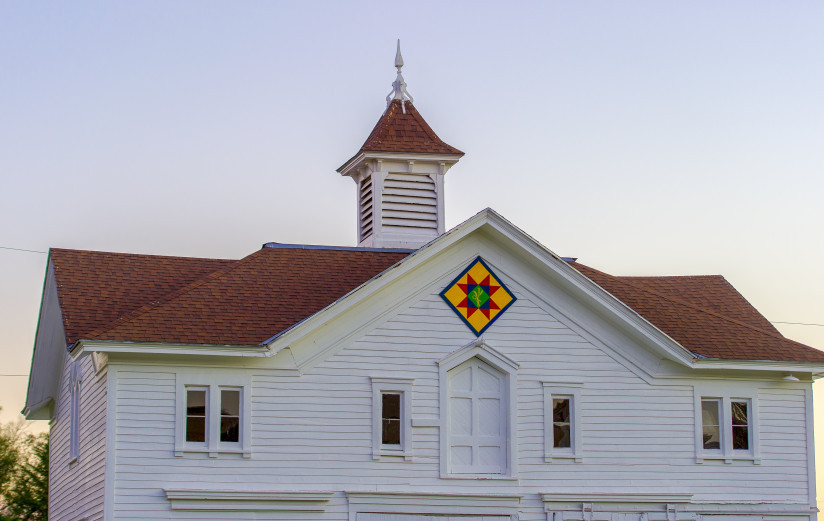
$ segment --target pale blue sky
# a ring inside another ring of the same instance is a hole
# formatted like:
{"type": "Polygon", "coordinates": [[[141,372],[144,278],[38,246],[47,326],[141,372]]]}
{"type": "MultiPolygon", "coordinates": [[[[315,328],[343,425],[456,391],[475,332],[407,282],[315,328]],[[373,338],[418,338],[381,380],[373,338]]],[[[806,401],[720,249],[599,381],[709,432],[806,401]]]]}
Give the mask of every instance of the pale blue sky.
{"type": "MultiPolygon", "coordinates": [[[[444,140],[467,153],[447,177],[447,223],[450,227],[489,205],[557,253],[615,274],[723,274],[772,321],[824,323],[824,208],[824,3],[816,1],[693,1],[503,2],[2,2],[0,12],[0,246],[43,250],[54,247],[238,258],[268,241],[353,245],[355,241],[354,184],[334,171],[358,149],[381,113],[392,81],[395,38],[402,38],[407,83],[421,113],[444,140]]],[[[28,372],[46,256],[0,249],[0,374],[28,372]]],[[[0,421],[21,409],[26,378],[0,377],[0,421]]],[[[778,326],[789,337],[824,349],[824,327],[778,326]]]]}

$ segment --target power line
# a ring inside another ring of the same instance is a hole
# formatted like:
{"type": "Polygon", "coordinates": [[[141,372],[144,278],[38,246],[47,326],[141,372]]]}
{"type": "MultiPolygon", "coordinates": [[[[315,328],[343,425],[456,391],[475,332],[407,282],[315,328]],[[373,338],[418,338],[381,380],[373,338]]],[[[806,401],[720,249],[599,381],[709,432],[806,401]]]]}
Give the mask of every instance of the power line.
{"type": "Polygon", "coordinates": [[[811,326],[815,326],[824,327],[824,324],[814,323],[806,323],[792,322],[772,321],[772,323],[777,324],[785,324],[798,325],[811,326]]]}
{"type": "Polygon", "coordinates": [[[27,374],[0,374],[0,377],[23,377],[28,376],[27,374]]]}
{"type": "Polygon", "coordinates": [[[47,252],[45,251],[26,249],[10,247],[0,246],[0,249],[15,251],[26,252],[37,253],[46,254],[47,252]]]}

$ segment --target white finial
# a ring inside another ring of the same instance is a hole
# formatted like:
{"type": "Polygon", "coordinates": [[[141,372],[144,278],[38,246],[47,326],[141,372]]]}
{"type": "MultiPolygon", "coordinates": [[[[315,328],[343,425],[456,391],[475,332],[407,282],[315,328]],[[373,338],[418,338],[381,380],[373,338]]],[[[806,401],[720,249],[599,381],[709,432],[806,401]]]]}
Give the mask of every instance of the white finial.
{"type": "Polygon", "coordinates": [[[400,41],[398,38],[395,62],[395,66],[397,69],[397,73],[396,80],[392,83],[393,89],[387,96],[387,107],[391,104],[392,100],[396,99],[401,101],[403,113],[405,113],[405,106],[404,102],[407,100],[414,102],[413,97],[407,92],[406,85],[401,70],[403,66],[403,60],[400,48],[400,41]]]}

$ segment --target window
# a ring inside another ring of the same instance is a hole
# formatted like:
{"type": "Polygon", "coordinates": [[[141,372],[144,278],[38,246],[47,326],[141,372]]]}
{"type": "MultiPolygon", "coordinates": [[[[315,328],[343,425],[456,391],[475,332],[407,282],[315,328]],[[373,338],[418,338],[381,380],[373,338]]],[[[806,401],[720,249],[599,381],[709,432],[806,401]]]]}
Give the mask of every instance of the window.
{"type": "Polygon", "coordinates": [[[70,376],[69,380],[70,402],[70,416],[69,420],[70,424],[69,457],[70,463],[76,461],[79,456],[80,403],[80,397],[82,377],[82,369],[79,361],[74,361],[69,368],[70,376]]]}
{"type": "Polygon", "coordinates": [[[742,459],[760,463],[760,456],[758,448],[757,417],[756,401],[752,390],[732,389],[733,395],[728,388],[724,390],[717,387],[708,389],[696,388],[696,461],[701,464],[705,459],[723,460],[727,463],[742,459]]]}
{"type": "Polygon", "coordinates": [[[449,355],[439,362],[439,373],[441,390],[441,478],[486,478],[513,479],[516,474],[516,441],[513,435],[515,418],[511,400],[516,394],[516,379],[517,363],[498,352],[479,339],[449,355]]]}
{"type": "Polygon", "coordinates": [[[551,462],[555,459],[573,459],[577,462],[582,462],[580,416],[580,394],[583,383],[555,382],[543,382],[544,394],[544,400],[545,462],[551,462]]]}
{"type": "Polygon", "coordinates": [[[383,456],[400,456],[408,459],[412,459],[411,440],[411,402],[413,379],[392,379],[375,377],[371,379],[373,398],[373,459],[379,459],[383,456]]]}
{"type": "Polygon", "coordinates": [[[186,393],[187,400],[186,407],[186,427],[185,440],[189,443],[206,443],[207,425],[207,416],[208,388],[202,388],[188,387],[186,393]]]}
{"type": "Polygon", "coordinates": [[[571,448],[571,431],[570,402],[573,400],[568,396],[560,396],[558,397],[553,397],[552,403],[553,425],[553,448],[571,448]]]}
{"type": "Polygon", "coordinates": [[[211,379],[208,375],[185,372],[178,375],[177,421],[175,449],[175,456],[182,456],[187,452],[207,452],[212,458],[224,453],[238,453],[251,458],[250,413],[249,382],[247,377],[229,377],[225,379],[225,385],[207,382],[211,379]]]}
{"type": "Polygon", "coordinates": [[[402,393],[382,393],[382,435],[381,445],[401,445],[401,403],[402,393]]]}
{"type": "Polygon", "coordinates": [[[733,450],[749,450],[749,400],[731,400],[732,440],[732,446],[733,450]]]}
{"type": "Polygon", "coordinates": [[[220,442],[238,443],[240,440],[240,399],[241,391],[238,389],[221,389],[220,428],[220,442]]]}

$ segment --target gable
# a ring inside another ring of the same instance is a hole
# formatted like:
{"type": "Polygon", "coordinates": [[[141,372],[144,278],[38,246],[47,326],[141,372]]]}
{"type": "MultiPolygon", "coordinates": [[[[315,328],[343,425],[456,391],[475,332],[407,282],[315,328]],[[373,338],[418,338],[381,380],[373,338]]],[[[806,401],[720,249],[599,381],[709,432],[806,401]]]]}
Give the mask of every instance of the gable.
{"type": "MultiPolygon", "coordinates": [[[[573,362],[578,351],[586,357],[611,358],[610,366],[629,368],[637,374],[649,374],[668,353],[661,346],[652,351],[580,302],[565,289],[535,270],[532,265],[488,237],[478,234],[469,236],[403,272],[406,263],[417,260],[411,257],[392,271],[400,274],[390,281],[392,273],[368,284],[272,343],[273,350],[288,346],[299,369],[308,372],[338,352],[352,348],[365,353],[374,352],[374,362],[380,364],[384,358],[439,358],[477,340],[519,351],[530,360],[535,360],[557,347],[562,356],[573,362]],[[516,298],[478,338],[476,332],[460,313],[450,306],[440,295],[470,266],[476,262],[478,255],[516,298]],[[382,288],[366,296],[370,284],[384,282],[382,288]],[[321,328],[311,324],[316,318],[323,323],[321,328]],[[338,314],[332,313],[336,307],[346,308],[338,314]],[[348,299],[356,299],[351,306],[347,306],[348,299]]],[[[558,366],[567,371],[571,368],[565,361],[558,366]]],[[[397,369],[405,370],[405,365],[398,360],[397,369]]]]}
{"type": "MultiPolygon", "coordinates": [[[[404,266],[417,263],[414,259],[449,246],[452,236],[470,233],[472,227],[493,230],[485,216],[498,214],[488,211],[437,240],[409,258],[411,250],[400,250],[270,245],[241,260],[200,259],[68,250],[51,250],[66,345],[81,339],[221,345],[262,345],[331,306],[364,283],[405,258],[404,266]]],[[[738,360],[767,360],[824,363],[824,353],[783,338],[726,280],[718,276],[680,277],[614,277],[576,262],[569,263],[574,270],[498,216],[497,239],[510,242],[523,255],[533,255],[533,265],[541,257],[552,260],[554,273],[564,272],[565,283],[579,284],[584,295],[602,294],[595,299],[618,299],[609,304],[643,318],[637,324],[653,325],[664,342],[687,349],[698,358],[738,360]]]]}
{"type": "MultiPolygon", "coordinates": [[[[690,366],[695,359],[716,358],[732,360],[786,361],[816,363],[824,363],[824,353],[756,327],[765,321],[726,281],[717,277],[692,277],[684,284],[677,276],[631,283],[623,278],[613,277],[574,263],[572,267],[488,209],[406,259],[390,274],[383,274],[380,283],[372,282],[340,302],[328,308],[317,317],[311,317],[287,334],[288,338],[278,339],[270,346],[286,345],[303,335],[310,335],[314,323],[325,323],[348,307],[362,306],[367,294],[377,291],[401,294],[410,299],[412,295],[399,289],[404,284],[388,284],[386,280],[419,270],[422,263],[429,263],[431,258],[447,256],[446,250],[457,248],[456,244],[472,237],[485,240],[496,249],[498,258],[517,256],[523,264],[533,266],[528,289],[546,283],[557,290],[554,296],[562,299],[569,308],[587,309],[589,313],[597,313],[612,331],[601,333],[605,339],[617,331],[635,343],[657,352],[660,358],[668,358],[690,366]],[[717,309],[735,313],[738,320],[698,306],[702,298],[698,286],[705,283],[714,292],[723,296],[717,309]],[[672,297],[683,288],[687,289],[683,300],[672,297]]],[[[392,298],[382,296],[383,308],[372,311],[381,313],[392,307],[392,298]]]]}

